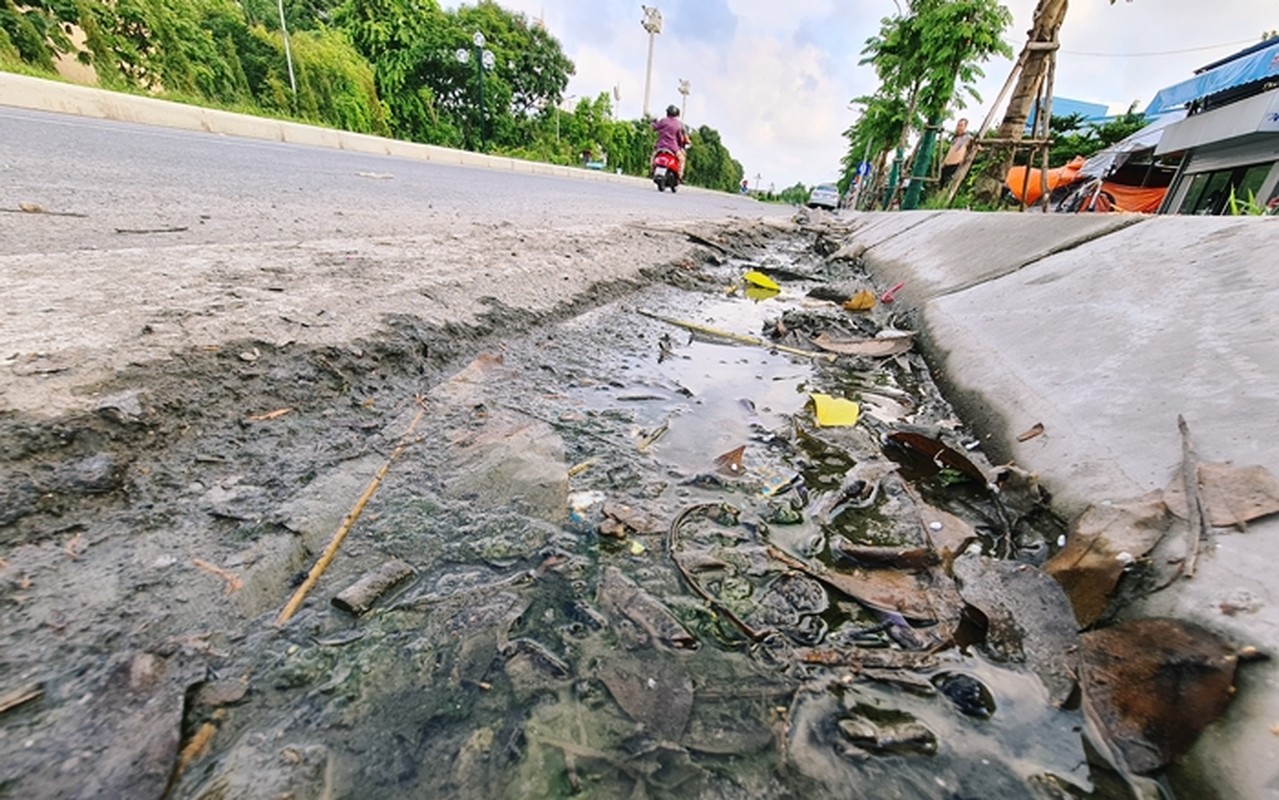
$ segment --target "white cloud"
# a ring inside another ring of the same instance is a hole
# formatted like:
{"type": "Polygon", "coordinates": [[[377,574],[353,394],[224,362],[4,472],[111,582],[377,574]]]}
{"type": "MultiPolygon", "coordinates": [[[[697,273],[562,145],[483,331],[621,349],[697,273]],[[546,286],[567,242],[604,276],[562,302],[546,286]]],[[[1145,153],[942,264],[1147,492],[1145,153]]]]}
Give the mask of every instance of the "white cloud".
{"type": "MultiPolygon", "coordinates": [[[[873,91],[877,83],[871,67],[856,65],[865,41],[878,30],[880,19],[898,12],[890,0],[722,0],[644,0],[663,9],[666,24],[656,43],[650,110],[678,101],[677,79],[691,81],[687,121],[716,128],[753,181],[756,174],[779,189],[798,181],[811,185],[836,175],[846,146],[841,134],[856,118],[846,105],[853,97],[873,91]],[[680,24],[702,14],[709,30],[680,30],[680,24]],[[726,13],[736,16],[735,24],[725,22],[726,13]]],[[[1258,40],[1263,30],[1279,28],[1276,0],[1227,0],[1215,5],[1196,0],[1135,0],[1111,5],[1105,0],[1082,0],[1071,5],[1062,33],[1055,84],[1056,96],[1101,103],[1121,111],[1134,101],[1143,109],[1159,89],[1189,77],[1194,69],[1258,40]]],[[[622,95],[619,112],[624,117],[640,116],[648,38],[640,25],[640,2],[617,0],[498,0],[502,6],[544,19],[578,69],[567,92],[591,98],[620,84],[622,95]]],[[[969,119],[981,120],[1007,77],[1013,63],[1000,58],[985,65],[986,78],[977,87],[986,103],[964,110],[969,119]]],[[[1004,37],[1017,52],[1029,28],[1036,0],[1005,0],[1015,19],[1004,37]]]]}

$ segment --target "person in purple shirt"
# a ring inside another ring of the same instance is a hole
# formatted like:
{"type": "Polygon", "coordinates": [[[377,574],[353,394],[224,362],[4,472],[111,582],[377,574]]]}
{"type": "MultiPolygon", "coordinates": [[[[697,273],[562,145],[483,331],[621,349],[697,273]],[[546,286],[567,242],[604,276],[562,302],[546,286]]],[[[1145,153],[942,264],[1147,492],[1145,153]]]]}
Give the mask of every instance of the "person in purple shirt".
{"type": "Polygon", "coordinates": [[[654,121],[651,126],[658,134],[656,145],[656,150],[667,150],[676,154],[679,162],[679,176],[682,181],[686,157],[686,149],[689,139],[682,122],[678,119],[680,112],[676,106],[672,105],[667,108],[665,117],[654,121]]]}

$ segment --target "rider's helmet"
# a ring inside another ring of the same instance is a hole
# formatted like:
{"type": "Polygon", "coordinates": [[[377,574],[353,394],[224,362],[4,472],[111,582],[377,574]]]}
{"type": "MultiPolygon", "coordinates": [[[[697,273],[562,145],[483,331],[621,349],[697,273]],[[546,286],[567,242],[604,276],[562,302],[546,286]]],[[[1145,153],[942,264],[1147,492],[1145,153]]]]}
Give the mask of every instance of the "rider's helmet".
{"type": "Polygon", "coordinates": [[[680,113],[679,108],[671,104],[666,110],[666,115],[669,117],[678,117],[680,113]]]}

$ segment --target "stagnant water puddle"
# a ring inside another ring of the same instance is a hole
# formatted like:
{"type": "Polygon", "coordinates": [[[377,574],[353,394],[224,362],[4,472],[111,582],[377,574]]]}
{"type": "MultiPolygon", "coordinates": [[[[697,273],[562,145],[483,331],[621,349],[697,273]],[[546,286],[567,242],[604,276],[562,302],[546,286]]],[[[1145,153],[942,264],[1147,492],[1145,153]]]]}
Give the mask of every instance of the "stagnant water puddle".
{"type": "MultiPolygon", "coordinates": [[[[1026,798],[1126,796],[1120,784],[1090,761],[1062,653],[1045,652],[1020,628],[1075,624],[1043,601],[1047,588],[1019,579],[1015,564],[1041,562],[1064,530],[1030,487],[994,469],[938,393],[916,349],[891,355],[807,357],[690,330],[695,325],[813,351],[811,335],[872,335],[896,323],[890,305],[857,314],[820,298],[822,285],[859,282],[853,264],[826,262],[798,243],[755,262],[721,259],[691,268],[683,289],[665,283],[504,345],[429,393],[419,435],[393,467],[330,576],[282,634],[264,623],[245,634],[213,677],[226,683],[244,676],[251,702],[230,708],[195,704],[185,730],[216,724],[215,749],[180,777],[175,797],[723,797],[1026,798]],[[328,597],[390,559],[406,564],[413,575],[358,616],[329,606],[328,597]],[[857,401],[856,425],[819,425],[813,394],[857,401]],[[753,267],[775,276],[782,292],[762,298],[741,279],[753,267]],[[961,597],[953,574],[982,589],[961,597]]],[[[296,520],[335,498],[321,490],[287,510],[296,520]]],[[[315,486],[336,485],[342,476],[320,474],[315,486]]],[[[368,472],[367,461],[334,469],[368,472]]]]}

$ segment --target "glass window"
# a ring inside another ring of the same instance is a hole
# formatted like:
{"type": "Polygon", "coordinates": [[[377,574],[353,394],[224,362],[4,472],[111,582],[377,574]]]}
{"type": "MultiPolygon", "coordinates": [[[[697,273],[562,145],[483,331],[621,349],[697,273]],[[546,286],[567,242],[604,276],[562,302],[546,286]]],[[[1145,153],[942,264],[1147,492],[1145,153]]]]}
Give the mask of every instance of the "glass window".
{"type": "Polygon", "coordinates": [[[1270,173],[1274,164],[1264,163],[1192,175],[1178,214],[1213,215],[1240,213],[1239,209],[1260,202],[1257,195],[1270,173]]]}
{"type": "Polygon", "coordinates": [[[1225,170],[1201,175],[1197,175],[1195,179],[1204,178],[1200,191],[1193,199],[1189,195],[1180,212],[1185,214],[1206,215],[1219,214],[1226,201],[1230,181],[1231,171],[1225,170]]]}
{"type": "Polygon", "coordinates": [[[1198,203],[1203,194],[1203,189],[1207,182],[1209,177],[1208,173],[1199,173],[1194,175],[1190,179],[1189,186],[1183,199],[1182,205],[1178,208],[1177,213],[1184,214],[1190,214],[1198,203]]]}
{"type": "Polygon", "coordinates": [[[1237,202],[1250,204],[1259,202],[1258,193],[1271,169],[1271,164],[1253,165],[1246,169],[1236,185],[1234,194],[1237,202]]]}

